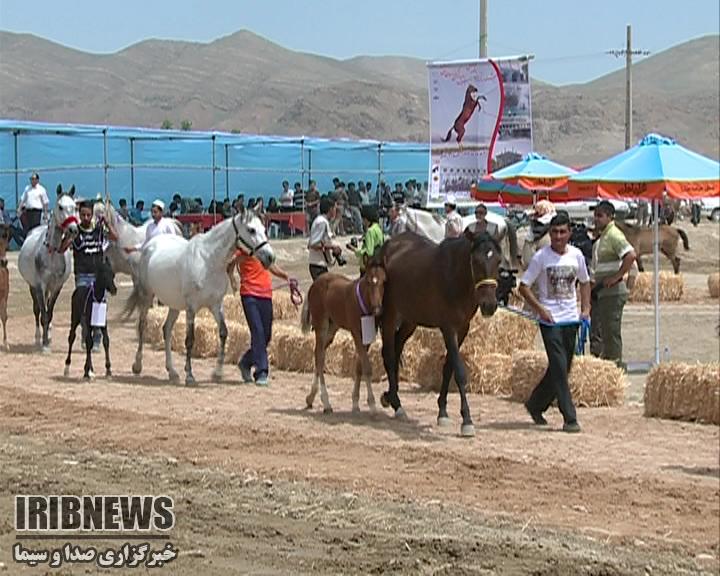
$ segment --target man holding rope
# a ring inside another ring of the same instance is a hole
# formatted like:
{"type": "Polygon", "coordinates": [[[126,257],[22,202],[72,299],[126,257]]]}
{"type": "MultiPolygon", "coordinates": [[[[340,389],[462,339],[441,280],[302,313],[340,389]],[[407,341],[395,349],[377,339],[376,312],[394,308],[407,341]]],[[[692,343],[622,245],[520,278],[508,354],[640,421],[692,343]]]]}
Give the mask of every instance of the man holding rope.
{"type": "Polygon", "coordinates": [[[579,249],[569,244],[570,234],[570,219],[566,212],[558,212],[550,222],[550,244],[535,253],[521,281],[519,292],[539,317],[540,328],[548,359],[548,368],[543,378],[533,391],[525,406],[536,425],[548,425],[543,415],[556,398],[564,420],[563,431],[571,433],[581,432],[568,383],[568,376],[575,350],[579,322],[575,284],[577,279],[580,284],[581,306],[580,318],[587,320],[590,313],[590,280],[583,254],[579,249]],[[538,293],[537,297],[530,288],[537,281],[538,293]]]}

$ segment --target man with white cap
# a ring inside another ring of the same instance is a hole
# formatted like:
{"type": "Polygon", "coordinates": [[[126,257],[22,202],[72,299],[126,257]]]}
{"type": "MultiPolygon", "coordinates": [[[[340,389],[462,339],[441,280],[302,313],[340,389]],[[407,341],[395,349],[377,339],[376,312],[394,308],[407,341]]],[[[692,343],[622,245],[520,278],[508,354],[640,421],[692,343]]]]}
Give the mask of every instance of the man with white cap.
{"type": "Polygon", "coordinates": [[[146,238],[144,243],[134,246],[124,248],[128,254],[142,249],[142,247],[154,237],[161,234],[176,234],[176,229],[174,224],[171,219],[165,218],[163,216],[165,205],[160,199],[155,199],[151,206],[151,210],[152,222],[147,226],[146,233],[146,238]]]}
{"type": "Polygon", "coordinates": [[[456,209],[456,200],[454,194],[450,194],[446,196],[445,206],[444,204],[446,215],[445,238],[455,238],[460,237],[463,233],[463,222],[462,218],[456,209]]]}

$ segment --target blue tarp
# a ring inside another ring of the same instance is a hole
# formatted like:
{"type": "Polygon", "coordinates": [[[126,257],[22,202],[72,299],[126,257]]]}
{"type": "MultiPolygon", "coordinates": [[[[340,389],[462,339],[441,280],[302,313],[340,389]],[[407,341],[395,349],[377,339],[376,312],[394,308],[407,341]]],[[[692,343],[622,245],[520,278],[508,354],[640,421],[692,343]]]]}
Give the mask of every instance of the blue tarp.
{"type": "Polygon", "coordinates": [[[58,124],[0,120],[0,195],[6,199],[6,208],[12,210],[27,184],[30,173],[38,171],[44,186],[52,193],[59,182],[66,188],[75,183],[79,196],[92,197],[105,191],[105,148],[107,144],[107,187],[113,199],[145,200],[146,204],[158,197],[167,201],[176,193],[190,197],[201,197],[206,207],[215,193],[216,198],[234,197],[241,193],[247,197],[278,197],[283,180],[302,183],[304,189],[312,177],[322,192],[330,190],[334,176],[346,181],[369,181],[376,187],[379,177],[391,184],[413,178],[421,182],[427,180],[429,157],[428,144],[238,134],[215,132],[167,130],[113,126],[58,124]]]}

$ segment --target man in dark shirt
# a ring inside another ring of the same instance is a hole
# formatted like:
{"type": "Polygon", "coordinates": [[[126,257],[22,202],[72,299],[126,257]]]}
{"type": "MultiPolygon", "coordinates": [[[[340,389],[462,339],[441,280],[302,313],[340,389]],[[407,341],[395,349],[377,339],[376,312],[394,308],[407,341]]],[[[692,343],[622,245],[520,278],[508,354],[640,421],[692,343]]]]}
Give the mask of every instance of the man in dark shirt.
{"type": "MultiPolygon", "coordinates": [[[[79,215],[80,222],[78,235],[73,238],[68,238],[61,246],[60,251],[64,252],[72,245],[75,282],[75,288],[90,286],[95,280],[95,273],[97,266],[102,260],[104,256],[106,228],[107,230],[107,238],[112,241],[117,241],[117,235],[111,222],[102,220],[94,221],[93,216],[93,203],[87,200],[80,203],[79,215]]],[[[95,348],[99,349],[99,341],[101,334],[99,330],[94,333],[95,348]]]]}

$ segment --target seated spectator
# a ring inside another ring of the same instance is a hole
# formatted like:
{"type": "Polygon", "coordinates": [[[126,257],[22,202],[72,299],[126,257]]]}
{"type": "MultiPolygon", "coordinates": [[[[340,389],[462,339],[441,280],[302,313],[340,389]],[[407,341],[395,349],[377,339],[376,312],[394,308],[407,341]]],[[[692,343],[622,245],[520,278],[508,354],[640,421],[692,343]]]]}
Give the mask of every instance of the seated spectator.
{"type": "Polygon", "coordinates": [[[168,216],[172,218],[175,218],[179,213],[179,209],[177,203],[174,201],[170,203],[168,212],[168,216]]]}
{"type": "Polygon", "coordinates": [[[222,208],[222,214],[224,218],[228,218],[232,216],[232,207],[229,198],[226,198],[223,203],[222,208]]]}
{"type": "Polygon", "coordinates": [[[211,200],[211,201],[208,207],[207,213],[210,214],[215,214],[217,211],[217,205],[215,200],[211,200]]]}
{"type": "Polygon", "coordinates": [[[119,208],[118,212],[121,217],[126,221],[130,221],[130,216],[129,211],[127,206],[127,202],[125,198],[121,198],[119,201],[119,208]]]}
{"type": "Polygon", "coordinates": [[[185,213],[184,209],[183,200],[180,194],[177,193],[173,195],[172,199],[172,203],[174,203],[177,208],[178,213],[182,214],[185,213]]]}
{"type": "Polygon", "coordinates": [[[268,213],[276,213],[279,211],[279,207],[277,201],[274,197],[271,197],[268,203],[267,210],[268,213]]]}
{"type": "Polygon", "coordinates": [[[144,214],[144,200],[137,200],[136,204],[134,209],[130,211],[129,216],[130,223],[136,226],[141,226],[148,217],[144,214]]]}

